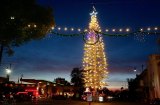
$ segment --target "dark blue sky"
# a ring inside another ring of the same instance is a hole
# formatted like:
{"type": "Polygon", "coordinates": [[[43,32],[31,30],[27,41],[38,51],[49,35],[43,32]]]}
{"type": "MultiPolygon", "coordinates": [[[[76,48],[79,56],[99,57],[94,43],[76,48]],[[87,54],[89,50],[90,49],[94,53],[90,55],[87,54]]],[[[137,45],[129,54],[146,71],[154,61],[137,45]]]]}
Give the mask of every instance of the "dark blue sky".
{"type": "MultiPolygon", "coordinates": [[[[160,26],[160,0],[38,0],[38,3],[45,6],[49,6],[53,8],[53,12],[56,24],[56,26],[67,27],[83,28],[87,28],[90,20],[90,16],[89,14],[92,10],[92,4],[93,2],[98,12],[98,18],[100,25],[103,30],[107,27],[108,28],[116,28],[116,29],[129,27],[133,30],[140,27],[160,26]]],[[[4,62],[13,62],[12,67],[13,71],[11,75],[11,79],[16,80],[22,73],[24,76],[24,78],[28,78],[43,79],[53,81],[57,77],[63,77],[70,81],[70,71],[75,67],[81,67],[82,63],[83,51],[83,47],[84,43],[81,36],[77,37],[63,37],[57,36],[52,34],[50,38],[48,37],[42,40],[34,41],[28,43],[21,46],[22,47],[15,48],[15,55],[12,57],[4,57],[4,62]]],[[[113,37],[103,36],[105,44],[105,48],[106,54],[108,60],[109,68],[108,66],[109,73],[110,71],[108,81],[111,81],[110,86],[117,86],[121,87],[127,84],[122,82],[127,80],[125,78],[131,78],[135,76],[133,70],[135,66],[140,73],[142,63],[146,68],[148,56],[152,54],[158,53],[158,46],[156,42],[158,37],[155,35],[146,35],[145,40],[143,41],[138,41],[134,34],[128,37],[113,37]]],[[[2,76],[6,75],[3,71],[2,76]]],[[[65,33],[62,30],[61,33],[65,33]]],[[[5,67],[8,65],[4,65],[4,69],[5,67]]]]}

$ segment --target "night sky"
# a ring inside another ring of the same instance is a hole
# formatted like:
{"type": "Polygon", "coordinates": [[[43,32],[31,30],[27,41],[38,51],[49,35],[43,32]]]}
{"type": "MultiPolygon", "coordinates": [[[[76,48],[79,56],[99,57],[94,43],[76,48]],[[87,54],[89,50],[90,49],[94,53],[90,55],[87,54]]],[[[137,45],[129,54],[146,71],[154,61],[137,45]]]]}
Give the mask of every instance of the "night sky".
{"type": "MultiPolygon", "coordinates": [[[[115,29],[124,28],[130,28],[134,30],[141,27],[149,27],[160,26],[160,0],[38,0],[37,2],[41,5],[45,6],[49,6],[53,8],[53,12],[56,26],[65,27],[83,28],[87,28],[90,20],[90,16],[89,14],[92,10],[93,3],[94,4],[98,13],[98,20],[103,31],[106,27],[109,28],[117,28],[115,29]]],[[[3,58],[4,65],[0,67],[1,76],[5,76],[4,69],[8,66],[11,61],[12,67],[11,80],[17,81],[18,77],[20,77],[22,73],[25,78],[42,79],[52,81],[57,77],[61,77],[65,78],[70,82],[70,74],[71,70],[75,67],[82,67],[83,50],[84,42],[82,36],[74,37],[62,37],[52,34],[50,34],[45,38],[41,40],[33,41],[24,44],[20,47],[14,48],[15,52],[14,56],[10,57],[5,55],[3,58]]],[[[135,77],[136,73],[139,73],[142,71],[142,63],[146,69],[149,54],[150,55],[158,53],[157,35],[146,35],[143,41],[141,37],[137,37],[134,35],[126,37],[113,37],[103,36],[105,44],[105,49],[108,62],[109,77],[108,79],[110,87],[118,88],[127,86],[126,79],[135,77]],[[137,72],[133,72],[134,68],[136,68],[137,72]]],[[[60,33],[65,33],[64,31],[60,31],[60,33]]]]}

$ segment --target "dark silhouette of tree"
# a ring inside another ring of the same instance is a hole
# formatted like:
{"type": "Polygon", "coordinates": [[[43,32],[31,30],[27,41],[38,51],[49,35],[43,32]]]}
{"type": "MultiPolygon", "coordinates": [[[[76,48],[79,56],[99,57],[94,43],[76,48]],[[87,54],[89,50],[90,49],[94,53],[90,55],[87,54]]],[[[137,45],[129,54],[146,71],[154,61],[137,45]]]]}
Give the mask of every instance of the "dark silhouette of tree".
{"type": "Polygon", "coordinates": [[[0,15],[1,13],[0,20],[0,62],[1,64],[2,56],[4,49],[8,55],[13,55],[14,51],[13,52],[12,47],[17,47],[29,41],[34,40],[40,39],[44,37],[50,30],[53,25],[54,27],[54,23],[52,11],[50,8],[43,7],[37,4],[35,0],[1,0],[0,7],[0,15]]]}
{"type": "Polygon", "coordinates": [[[71,83],[75,84],[74,85],[74,86],[81,87],[83,86],[84,82],[83,81],[83,77],[82,70],[79,69],[81,68],[73,68],[72,72],[71,73],[71,83]]]}
{"type": "Polygon", "coordinates": [[[73,68],[72,72],[71,73],[71,84],[72,82],[75,88],[74,93],[75,95],[72,97],[80,99],[82,94],[83,94],[83,93],[85,89],[84,87],[83,74],[82,72],[84,71],[79,68],[73,68]],[[77,94],[79,94],[79,97],[74,96],[77,94]]]}
{"type": "Polygon", "coordinates": [[[110,95],[110,90],[108,88],[104,87],[102,90],[105,95],[110,95]]]}

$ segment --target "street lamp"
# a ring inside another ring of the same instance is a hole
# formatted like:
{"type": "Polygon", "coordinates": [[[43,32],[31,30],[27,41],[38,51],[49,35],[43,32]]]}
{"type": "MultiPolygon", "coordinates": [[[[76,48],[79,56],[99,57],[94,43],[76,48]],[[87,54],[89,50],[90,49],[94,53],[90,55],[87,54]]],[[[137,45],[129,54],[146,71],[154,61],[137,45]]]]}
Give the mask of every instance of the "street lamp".
{"type": "Polygon", "coordinates": [[[136,72],[138,70],[135,69],[132,71],[136,72]]]}
{"type": "Polygon", "coordinates": [[[137,70],[135,66],[133,71],[136,72],[137,72],[137,70]]]}
{"type": "Polygon", "coordinates": [[[8,82],[9,80],[9,76],[11,72],[11,69],[8,69],[7,67],[6,71],[8,82]]]}
{"type": "Polygon", "coordinates": [[[9,74],[11,73],[11,70],[10,69],[6,69],[6,73],[9,74]]]}

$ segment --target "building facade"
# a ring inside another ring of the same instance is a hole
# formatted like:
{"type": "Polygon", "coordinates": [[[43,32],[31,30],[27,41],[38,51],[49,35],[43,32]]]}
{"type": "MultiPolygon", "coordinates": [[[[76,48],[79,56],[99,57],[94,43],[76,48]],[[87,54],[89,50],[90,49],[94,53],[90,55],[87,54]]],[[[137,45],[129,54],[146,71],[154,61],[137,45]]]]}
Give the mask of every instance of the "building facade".
{"type": "Polygon", "coordinates": [[[128,85],[129,87],[128,88],[130,92],[131,98],[134,99],[136,98],[142,100],[148,100],[150,101],[156,99],[160,99],[160,55],[156,54],[152,54],[154,55],[150,55],[147,63],[147,69],[142,72],[141,74],[137,75],[135,79],[129,79],[128,81],[128,85]]]}
{"type": "Polygon", "coordinates": [[[31,92],[35,95],[37,96],[48,97],[48,98],[50,97],[63,96],[67,98],[69,95],[70,97],[74,95],[74,91],[75,89],[73,85],[69,85],[71,84],[68,82],[63,78],[59,78],[55,79],[55,82],[52,82],[44,80],[28,79],[21,79],[21,81],[29,83],[33,83],[31,84],[35,86],[31,87],[32,86],[25,87],[25,92],[31,92]]]}
{"type": "Polygon", "coordinates": [[[147,66],[148,71],[148,75],[149,87],[149,93],[150,97],[149,95],[150,100],[157,99],[155,98],[160,98],[160,55],[151,55],[150,57],[149,55],[148,68],[147,66]]]}
{"type": "Polygon", "coordinates": [[[149,100],[149,87],[148,83],[149,85],[148,79],[148,75],[147,77],[148,73],[148,71],[146,68],[141,74],[137,74],[135,79],[128,79],[128,83],[129,95],[130,100],[135,101],[143,101],[147,102],[145,101],[149,100]]]}

